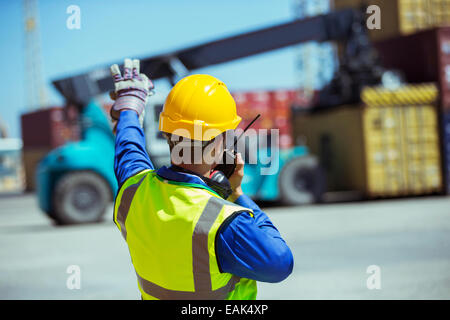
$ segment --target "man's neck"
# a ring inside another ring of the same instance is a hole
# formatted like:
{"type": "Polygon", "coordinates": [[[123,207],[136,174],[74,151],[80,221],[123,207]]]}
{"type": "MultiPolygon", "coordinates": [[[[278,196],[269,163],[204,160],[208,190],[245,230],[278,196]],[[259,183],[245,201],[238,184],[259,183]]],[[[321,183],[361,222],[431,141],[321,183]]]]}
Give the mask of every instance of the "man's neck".
{"type": "Polygon", "coordinates": [[[211,165],[205,164],[188,164],[180,163],[182,164],[178,164],[177,166],[187,170],[191,171],[208,178],[210,177],[211,165]]]}

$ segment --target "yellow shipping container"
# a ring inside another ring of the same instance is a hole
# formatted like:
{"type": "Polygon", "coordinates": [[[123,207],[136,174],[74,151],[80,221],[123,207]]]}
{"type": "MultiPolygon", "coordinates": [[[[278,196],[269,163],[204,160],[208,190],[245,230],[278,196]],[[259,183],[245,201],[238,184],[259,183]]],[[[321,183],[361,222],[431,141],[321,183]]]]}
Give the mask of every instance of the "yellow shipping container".
{"type": "Polygon", "coordinates": [[[363,5],[376,5],[380,7],[381,23],[381,29],[377,30],[368,30],[372,40],[379,40],[401,35],[409,34],[421,30],[438,26],[442,26],[450,24],[450,0],[334,0],[334,8],[341,9],[346,7],[359,8],[363,5]]]}
{"type": "Polygon", "coordinates": [[[361,191],[369,197],[415,195],[440,192],[442,188],[437,120],[436,109],[434,103],[438,94],[433,85],[420,85],[418,86],[407,86],[396,91],[391,91],[375,88],[368,88],[362,92],[363,105],[341,107],[305,115],[298,115],[295,120],[295,137],[303,139],[310,148],[311,152],[318,155],[327,172],[330,191],[361,191]],[[383,105],[379,102],[395,101],[395,104],[383,105]],[[410,96],[403,94],[408,91],[413,92],[410,96]],[[416,92],[422,93],[422,98],[416,92]]]}

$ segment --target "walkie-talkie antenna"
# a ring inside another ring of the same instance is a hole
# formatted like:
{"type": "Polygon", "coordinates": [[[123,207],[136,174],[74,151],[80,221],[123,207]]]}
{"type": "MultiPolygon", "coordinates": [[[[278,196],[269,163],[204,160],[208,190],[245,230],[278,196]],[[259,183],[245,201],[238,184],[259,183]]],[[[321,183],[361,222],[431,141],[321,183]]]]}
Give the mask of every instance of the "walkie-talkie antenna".
{"type": "Polygon", "coordinates": [[[246,127],[237,139],[236,139],[234,144],[233,149],[235,149],[236,145],[239,140],[250,127],[251,126],[252,126],[255,121],[262,115],[260,114],[258,114],[246,127]]]}

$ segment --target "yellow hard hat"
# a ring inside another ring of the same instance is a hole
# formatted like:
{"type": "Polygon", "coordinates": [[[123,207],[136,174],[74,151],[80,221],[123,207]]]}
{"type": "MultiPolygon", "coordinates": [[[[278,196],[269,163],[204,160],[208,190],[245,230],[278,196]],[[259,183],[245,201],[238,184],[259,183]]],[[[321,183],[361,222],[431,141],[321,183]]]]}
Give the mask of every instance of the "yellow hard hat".
{"type": "Polygon", "coordinates": [[[224,83],[213,76],[201,74],[194,74],[186,77],[180,80],[172,89],[167,97],[159,119],[159,130],[166,133],[174,134],[195,140],[208,141],[217,136],[224,131],[236,128],[242,119],[237,115],[235,102],[224,83]]]}

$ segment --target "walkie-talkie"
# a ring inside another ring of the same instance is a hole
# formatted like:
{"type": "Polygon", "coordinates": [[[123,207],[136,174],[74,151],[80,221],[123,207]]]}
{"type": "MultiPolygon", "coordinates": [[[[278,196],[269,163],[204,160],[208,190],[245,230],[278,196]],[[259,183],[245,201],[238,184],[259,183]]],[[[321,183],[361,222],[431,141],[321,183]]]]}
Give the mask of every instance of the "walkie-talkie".
{"type": "Polygon", "coordinates": [[[234,171],[236,167],[236,156],[237,154],[235,150],[237,144],[239,140],[256,120],[260,117],[259,113],[247,126],[240,135],[235,141],[232,149],[225,149],[223,153],[223,160],[221,164],[219,164],[215,167],[210,175],[210,179],[219,183],[223,183],[225,177],[230,178],[234,171]]]}

